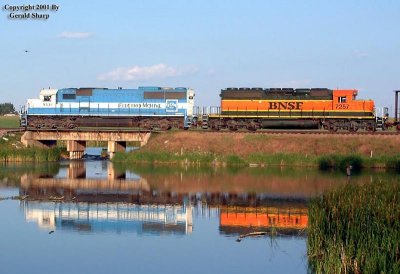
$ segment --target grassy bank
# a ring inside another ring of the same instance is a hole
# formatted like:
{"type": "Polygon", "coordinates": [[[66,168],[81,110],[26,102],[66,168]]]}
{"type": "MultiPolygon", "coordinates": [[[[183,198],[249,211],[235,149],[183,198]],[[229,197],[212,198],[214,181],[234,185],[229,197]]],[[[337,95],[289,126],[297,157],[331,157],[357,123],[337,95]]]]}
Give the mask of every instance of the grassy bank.
{"type": "Polygon", "coordinates": [[[283,166],[317,166],[317,157],[312,157],[305,158],[301,155],[293,154],[284,154],[264,155],[256,153],[251,154],[247,157],[242,157],[232,154],[222,155],[209,152],[199,153],[201,152],[187,152],[179,154],[162,151],[156,151],[152,152],[139,150],[131,153],[117,153],[112,162],[121,163],[136,163],[159,164],[171,164],[203,166],[211,165],[222,166],[249,166],[247,165],[274,166],[280,165],[283,166]]]}
{"type": "Polygon", "coordinates": [[[60,160],[62,154],[65,154],[65,148],[57,147],[49,149],[39,148],[28,148],[24,147],[20,140],[22,133],[10,133],[0,138],[0,162],[35,162],[56,161],[60,160]]]}
{"type": "Polygon", "coordinates": [[[42,149],[36,148],[8,149],[10,148],[0,148],[0,162],[36,162],[57,161],[61,159],[61,155],[65,149],[61,148],[42,149]]]}
{"type": "Polygon", "coordinates": [[[312,134],[290,135],[280,135],[243,133],[202,132],[172,131],[159,134],[153,134],[146,146],[135,152],[126,154],[118,154],[113,161],[118,162],[171,164],[212,165],[236,165],[243,166],[248,165],[273,166],[314,166],[323,169],[331,168],[344,169],[349,165],[353,165],[353,171],[362,168],[395,168],[400,169],[400,139],[396,136],[352,135],[316,135],[312,134]]]}
{"type": "Polygon", "coordinates": [[[19,126],[19,117],[17,116],[0,116],[0,128],[18,128],[19,126]]]}
{"type": "Polygon", "coordinates": [[[308,250],[309,262],[311,270],[320,273],[400,273],[400,185],[399,181],[375,181],[366,185],[347,185],[339,189],[325,194],[321,197],[311,201],[309,209],[308,250]]]}
{"type": "Polygon", "coordinates": [[[115,163],[137,163],[160,164],[197,165],[236,166],[303,166],[318,167],[323,170],[330,169],[335,169],[345,171],[347,166],[352,166],[352,171],[356,172],[363,168],[372,168],[395,169],[400,171],[400,156],[390,156],[368,157],[360,155],[343,155],[335,154],[320,156],[311,155],[307,156],[297,153],[280,153],[272,154],[252,153],[242,157],[237,155],[231,154],[224,155],[208,152],[203,153],[195,152],[172,153],[164,151],[152,151],[140,150],[130,153],[117,153],[113,160],[115,163]]]}

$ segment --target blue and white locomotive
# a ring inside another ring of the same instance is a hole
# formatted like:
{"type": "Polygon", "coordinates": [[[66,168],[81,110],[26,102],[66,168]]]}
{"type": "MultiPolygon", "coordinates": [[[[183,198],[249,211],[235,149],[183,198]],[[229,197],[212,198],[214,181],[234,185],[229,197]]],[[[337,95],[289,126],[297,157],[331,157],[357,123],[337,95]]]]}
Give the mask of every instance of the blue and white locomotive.
{"type": "Polygon", "coordinates": [[[155,129],[165,130],[172,128],[189,128],[192,122],[195,91],[189,88],[140,87],[135,89],[80,88],[50,89],[41,90],[39,99],[28,99],[26,106],[21,118],[22,125],[32,129],[71,129],[79,127],[135,127],[148,130],[155,129]]]}

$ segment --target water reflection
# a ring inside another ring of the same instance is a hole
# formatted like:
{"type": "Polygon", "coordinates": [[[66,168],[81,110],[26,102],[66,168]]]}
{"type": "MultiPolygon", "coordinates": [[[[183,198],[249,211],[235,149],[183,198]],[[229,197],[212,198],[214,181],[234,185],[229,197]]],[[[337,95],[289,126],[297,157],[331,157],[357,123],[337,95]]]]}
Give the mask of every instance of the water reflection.
{"type": "Polygon", "coordinates": [[[27,221],[36,221],[40,228],[51,230],[57,229],[84,232],[135,232],[139,234],[187,234],[192,232],[192,206],[183,200],[176,199],[165,204],[165,198],[152,195],[150,187],[145,179],[131,173],[118,173],[111,163],[103,162],[92,162],[74,161],[62,166],[58,175],[52,177],[44,174],[34,176],[25,174],[21,178],[20,195],[29,197],[21,202],[24,213],[27,221]]]}
{"type": "Polygon", "coordinates": [[[85,273],[129,273],[134,269],[141,273],[179,272],[208,273],[262,273],[267,269],[273,273],[307,273],[306,240],[308,217],[307,204],[309,199],[344,184],[360,184],[374,180],[398,181],[398,175],[388,173],[368,172],[349,178],[344,174],[320,172],[313,169],[249,168],[231,169],[137,166],[114,166],[106,161],[76,161],[53,164],[19,164],[0,165],[0,198],[20,195],[22,200],[0,199],[0,213],[3,221],[0,230],[3,236],[0,262],[5,273],[32,272],[32,269],[43,269],[43,258],[46,258],[46,269],[65,269],[69,274],[79,269],[85,273]],[[275,236],[257,238],[239,237],[254,232],[275,236]],[[59,259],[59,253],[55,250],[62,250],[63,260],[59,259]],[[240,244],[236,242],[237,238],[244,239],[240,244]],[[20,265],[21,256],[25,263],[20,265]]]}
{"type": "Polygon", "coordinates": [[[274,206],[248,207],[222,206],[220,212],[220,233],[228,235],[236,235],[262,231],[269,232],[277,236],[285,236],[289,235],[294,236],[306,236],[305,232],[308,222],[308,212],[306,206],[303,204],[294,205],[290,203],[285,203],[285,204],[274,206]]]}
{"type": "MultiPolygon", "coordinates": [[[[206,212],[212,212],[219,220],[218,232],[222,235],[231,236],[260,231],[273,231],[276,236],[288,236],[305,237],[308,220],[307,200],[335,187],[349,183],[348,178],[342,174],[334,173],[321,173],[314,170],[300,169],[215,169],[209,168],[197,169],[143,166],[131,168],[116,166],[106,161],[73,161],[62,163],[56,167],[36,167],[32,169],[15,168],[24,174],[19,176],[19,194],[27,198],[20,202],[27,221],[36,223],[41,229],[95,233],[108,232],[119,233],[136,233],[140,235],[156,235],[169,234],[182,235],[191,234],[196,224],[193,220],[195,216],[202,215],[206,212]]],[[[387,176],[383,174],[368,174],[351,178],[351,183],[361,183],[372,180],[372,176],[387,176]]]]}
{"type": "Polygon", "coordinates": [[[310,195],[307,191],[293,192],[288,191],[288,195],[282,195],[281,189],[271,187],[270,181],[249,180],[245,175],[239,176],[239,181],[223,179],[232,173],[223,174],[215,178],[213,172],[209,178],[204,171],[199,173],[191,171],[161,170],[161,174],[145,169],[139,168],[137,173],[118,168],[108,162],[93,162],[75,161],[62,164],[57,174],[23,174],[20,183],[20,195],[27,198],[20,202],[27,221],[37,223],[40,228],[49,230],[73,231],[90,233],[104,232],[131,233],[155,235],[166,234],[191,234],[193,229],[193,214],[200,215],[206,211],[215,213],[219,219],[219,230],[222,235],[232,236],[248,232],[275,230],[280,235],[289,235],[304,236],[304,231],[307,225],[307,210],[305,197],[310,195]],[[247,184],[239,184],[240,180],[244,180],[247,184]]]}
{"type": "Polygon", "coordinates": [[[125,232],[134,232],[138,234],[163,234],[167,233],[178,234],[184,234],[191,233],[192,221],[192,211],[190,206],[180,205],[157,205],[151,204],[145,205],[141,204],[119,203],[88,203],[80,202],[76,203],[68,202],[64,203],[54,202],[23,201],[22,206],[27,221],[37,222],[39,227],[48,230],[69,230],[83,232],[116,232],[120,233],[125,232]]]}

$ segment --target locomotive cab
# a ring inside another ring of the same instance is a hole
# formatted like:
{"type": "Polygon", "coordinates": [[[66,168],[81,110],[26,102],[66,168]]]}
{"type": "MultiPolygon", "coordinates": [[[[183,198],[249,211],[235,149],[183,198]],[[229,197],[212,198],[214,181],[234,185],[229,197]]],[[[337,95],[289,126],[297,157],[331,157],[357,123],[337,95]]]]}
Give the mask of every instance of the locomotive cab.
{"type": "Polygon", "coordinates": [[[334,109],[347,109],[349,108],[349,104],[353,101],[356,100],[357,92],[358,94],[357,90],[334,90],[333,93],[333,99],[334,109]]]}
{"type": "Polygon", "coordinates": [[[39,99],[28,99],[26,109],[29,113],[30,108],[39,108],[54,107],[56,106],[57,98],[56,100],[57,89],[42,89],[40,92],[39,99]]]}
{"type": "Polygon", "coordinates": [[[193,89],[188,88],[187,91],[187,114],[186,112],[187,117],[184,128],[187,129],[192,125],[193,121],[193,117],[194,101],[195,93],[193,89]]]}
{"type": "Polygon", "coordinates": [[[49,103],[56,104],[56,101],[57,89],[42,89],[39,97],[41,102],[42,101],[44,103],[49,103]]]}

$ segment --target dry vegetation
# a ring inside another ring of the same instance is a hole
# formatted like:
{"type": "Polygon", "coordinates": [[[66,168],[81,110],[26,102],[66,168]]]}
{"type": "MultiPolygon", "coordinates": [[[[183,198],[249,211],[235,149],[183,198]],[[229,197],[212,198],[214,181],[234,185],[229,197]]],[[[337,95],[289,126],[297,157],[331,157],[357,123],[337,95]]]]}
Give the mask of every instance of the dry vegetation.
{"type": "Polygon", "coordinates": [[[179,131],[153,135],[149,142],[142,150],[150,152],[153,151],[162,151],[171,153],[194,152],[198,153],[207,152],[222,155],[237,155],[241,157],[246,157],[251,154],[255,153],[272,154],[282,153],[291,154],[300,154],[314,156],[319,156],[325,154],[336,154],[347,155],[354,154],[366,156],[370,156],[372,150],[373,156],[381,155],[392,156],[397,156],[400,152],[400,140],[399,136],[363,135],[321,135],[307,134],[285,135],[276,135],[241,133],[187,132],[179,131]]]}

